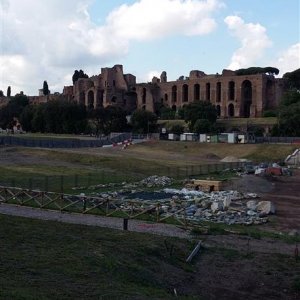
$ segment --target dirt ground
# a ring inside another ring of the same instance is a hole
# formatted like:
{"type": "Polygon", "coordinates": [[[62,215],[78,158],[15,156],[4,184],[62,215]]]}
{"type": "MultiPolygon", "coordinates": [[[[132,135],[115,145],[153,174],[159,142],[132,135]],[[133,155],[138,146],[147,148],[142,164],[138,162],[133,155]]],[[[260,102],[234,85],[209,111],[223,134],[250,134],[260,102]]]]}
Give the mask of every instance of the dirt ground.
{"type": "Polygon", "coordinates": [[[244,192],[252,192],[257,193],[259,197],[259,201],[270,201],[274,202],[276,209],[276,214],[270,218],[270,222],[264,225],[263,224],[264,229],[275,230],[281,232],[289,233],[293,230],[297,230],[300,234],[300,169],[295,169],[292,176],[282,176],[264,177],[252,175],[244,175],[236,179],[230,181],[227,186],[227,189],[233,189],[244,192]]]}

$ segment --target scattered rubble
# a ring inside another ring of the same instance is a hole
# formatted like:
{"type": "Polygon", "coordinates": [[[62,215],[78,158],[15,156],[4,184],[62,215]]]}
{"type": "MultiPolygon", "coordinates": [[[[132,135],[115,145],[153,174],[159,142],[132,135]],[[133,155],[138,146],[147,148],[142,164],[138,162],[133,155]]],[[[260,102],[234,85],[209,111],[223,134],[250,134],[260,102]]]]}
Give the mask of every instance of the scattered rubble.
{"type": "MultiPolygon", "coordinates": [[[[145,210],[154,212],[163,218],[173,215],[179,219],[185,219],[197,223],[204,221],[208,221],[217,223],[250,225],[253,224],[262,224],[268,222],[268,215],[276,213],[275,207],[273,203],[269,201],[257,201],[258,195],[254,193],[245,192],[233,190],[221,191],[207,191],[184,188],[180,189],[165,188],[158,191],[145,191],[145,187],[149,188],[154,187],[164,187],[172,184],[173,179],[165,176],[159,176],[155,175],[146,178],[138,182],[130,183],[125,182],[117,184],[116,183],[104,184],[89,187],[90,189],[105,188],[115,188],[115,191],[111,192],[93,193],[99,199],[114,200],[114,205],[126,211],[137,213],[145,210]]],[[[247,177],[252,175],[243,175],[247,177]]]]}
{"type": "Polygon", "coordinates": [[[94,190],[101,188],[108,188],[121,187],[125,189],[131,189],[141,187],[161,187],[169,185],[173,183],[173,179],[169,177],[165,176],[152,175],[138,182],[126,183],[128,182],[116,183],[100,184],[87,187],[74,187],[71,189],[76,190],[81,190],[85,189],[94,190]]]}

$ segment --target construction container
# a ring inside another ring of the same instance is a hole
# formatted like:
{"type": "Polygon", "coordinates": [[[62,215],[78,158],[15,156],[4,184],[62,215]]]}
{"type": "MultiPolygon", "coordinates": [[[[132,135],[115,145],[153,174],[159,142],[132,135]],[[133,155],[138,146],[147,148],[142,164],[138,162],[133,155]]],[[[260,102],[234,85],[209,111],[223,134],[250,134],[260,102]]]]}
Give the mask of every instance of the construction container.
{"type": "Polygon", "coordinates": [[[178,134],[170,133],[168,135],[168,140],[170,140],[179,141],[180,137],[178,134]]]}
{"type": "Polygon", "coordinates": [[[207,135],[205,134],[200,134],[199,138],[199,142],[202,143],[206,143],[207,141],[207,135]]]}

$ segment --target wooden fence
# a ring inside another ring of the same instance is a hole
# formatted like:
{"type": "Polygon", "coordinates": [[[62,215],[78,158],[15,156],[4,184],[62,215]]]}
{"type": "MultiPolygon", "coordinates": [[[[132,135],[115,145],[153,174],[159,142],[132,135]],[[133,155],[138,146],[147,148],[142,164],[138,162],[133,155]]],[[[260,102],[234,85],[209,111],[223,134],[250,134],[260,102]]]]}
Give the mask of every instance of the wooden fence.
{"type": "Polygon", "coordinates": [[[106,216],[113,216],[128,219],[141,219],[154,222],[164,222],[171,219],[170,223],[177,222],[185,227],[193,225],[193,222],[186,217],[186,201],[177,200],[176,202],[172,200],[172,206],[156,201],[150,201],[126,200],[108,197],[104,198],[84,195],[71,195],[67,194],[41,191],[18,188],[0,186],[0,202],[4,203],[21,205],[43,209],[51,209],[58,210],[62,212],[72,212],[86,214],[90,214],[106,216]],[[165,209],[169,207],[171,209],[165,209]]]}

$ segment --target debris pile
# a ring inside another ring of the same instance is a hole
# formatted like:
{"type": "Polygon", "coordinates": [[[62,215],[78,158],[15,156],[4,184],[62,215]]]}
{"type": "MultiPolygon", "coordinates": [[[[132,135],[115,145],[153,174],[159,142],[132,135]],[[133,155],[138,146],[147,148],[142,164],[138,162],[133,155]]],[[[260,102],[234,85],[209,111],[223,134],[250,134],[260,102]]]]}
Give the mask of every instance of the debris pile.
{"type": "Polygon", "coordinates": [[[129,183],[125,182],[119,183],[114,183],[102,184],[92,185],[88,187],[83,187],[85,186],[79,187],[74,187],[71,189],[76,190],[85,190],[83,189],[95,190],[101,188],[109,188],[120,187],[124,189],[130,189],[142,187],[150,187],[148,188],[155,187],[163,187],[172,184],[173,180],[172,178],[165,176],[152,175],[140,181],[136,182],[129,183]]]}
{"type": "MultiPolygon", "coordinates": [[[[179,197],[177,196],[181,194],[186,202],[184,212],[179,217],[184,217],[195,222],[204,221],[210,221],[218,223],[233,224],[243,224],[247,225],[256,224],[262,224],[267,222],[267,215],[275,213],[275,208],[273,203],[269,201],[264,201],[248,200],[259,198],[255,193],[240,193],[236,191],[224,191],[207,193],[196,191],[189,191],[185,189],[179,190],[165,189],[164,191],[169,193],[173,192],[175,196],[171,199],[176,201],[179,197]]],[[[171,213],[174,209],[174,202],[171,209],[170,207],[171,213]]]]}
{"type": "Polygon", "coordinates": [[[140,181],[140,184],[148,187],[159,186],[163,186],[170,185],[172,183],[172,179],[166,176],[159,176],[155,175],[146,178],[140,181]]]}

